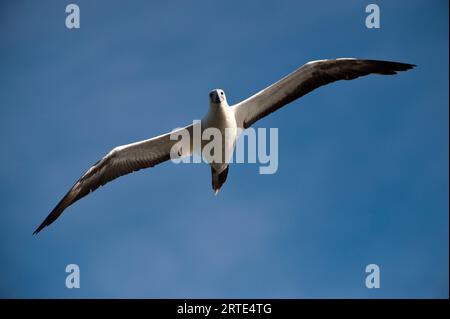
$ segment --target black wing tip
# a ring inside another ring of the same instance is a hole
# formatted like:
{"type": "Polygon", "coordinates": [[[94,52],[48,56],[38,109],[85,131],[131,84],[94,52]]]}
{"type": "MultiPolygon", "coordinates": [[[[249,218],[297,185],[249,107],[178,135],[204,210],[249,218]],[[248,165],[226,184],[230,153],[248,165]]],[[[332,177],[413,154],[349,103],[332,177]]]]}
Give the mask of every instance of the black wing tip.
{"type": "Polygon", "coordinates": [[[60,206],[61,203],[55,207],[55,208],[45,219],[33,233],[33,235],[36,235],[46,227],[52,224],[61,214],[64,210],[65,207],[64,206],[62,210],[60,206]]]}
{"type": "MultiPolygon", "coordinates": [[[[412,69],[413,69],[418,66],[415,64],[406,63],[393,61],[377,60],[365,60],[365,61],[379,64],[383,65],[387,67],[393,72],[406,71],[412,69]]],[[[395,74],[397,73],[392,73],[395,74]]]]}
{"type": "Polygon", "coordinates": [[[44,221],[33,233],[33,235],[37,235],[41,230],[48,226],[46,222],[44,221]]]}
{"type": "Polygon", "coordinates": [[[395,68],[395,71],[405,71],[413,69],[418,66],[414,64],[403,63],[399,62],[392,62],[394,63],[393,67],[395,68]]]}
{"type": "Polygon", "coordinates": [[[38,234],[41,230],[50,225],[62,214],[65,209],[79,199],[75,197],[79,194],[77,192],[73,193],[73,186],[72,188],[60,201],[50,213],[33,233],[33,235],[34,235],[38,234]]]}
{"type": "Polygon", "coordinates": [[[64,206],[63,205],[66,198],[65,196],[58,204],[37,228],[33,233],[33,236],[37,234],[46,227],[50,225],[59,217],[66,207],[64,206]]]}
{"type": "Polygon", "coordinates": [[[33,235],[36,235],[46,227],[53,223],[54,221],[60,214],[58,210],[59,206],[59,203],[55,208],[44,220],[36,229],[33,233],[33,235]]]}

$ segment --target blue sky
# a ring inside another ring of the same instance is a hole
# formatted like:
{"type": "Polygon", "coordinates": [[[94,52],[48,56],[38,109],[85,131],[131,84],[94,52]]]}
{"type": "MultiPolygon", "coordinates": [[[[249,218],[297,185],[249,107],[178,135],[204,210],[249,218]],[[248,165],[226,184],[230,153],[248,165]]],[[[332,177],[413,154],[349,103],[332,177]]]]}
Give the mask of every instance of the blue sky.
{"type": "Polygon", "coordinates": [[[69,1],[2,1],[0,8],[0,145],[0,297],[46,297],[205,298],[225,297],[284,298],[448,298],[449,127],[448,1],[376,1],[381,10],[381,29],[367,29],[364,24],[367,1],[193,1],[167,1],[162,4],[146,1],[74,1],[81,9],[81,29],[65,29],[65,6],[69,1]],[[210,169],[205,165],[175,165],[169,162],[116,180],[69,208],[58,221],[35,237],[32,232],[81,174],[113,147],[164,133],[202,117],[207,108],[209,90],[219,87],[225,89],[230,103],[236,103],[270,84],[312,59],[354,57],[400,61],[419,65],[416,69],[393,77],[373,76],[323,87],[257,123],[257,127],[279,127],[279,169],[275,175],[259,175],[257,164],[232,164],[227,182],[216,198],[210,187],[210,169]],[[374,262],[381,268],[381,289],[365,289],[365,266],[374,262]],[[81,289],[65,288],[65,267],[72,262],[81,267],[81,289]]]}

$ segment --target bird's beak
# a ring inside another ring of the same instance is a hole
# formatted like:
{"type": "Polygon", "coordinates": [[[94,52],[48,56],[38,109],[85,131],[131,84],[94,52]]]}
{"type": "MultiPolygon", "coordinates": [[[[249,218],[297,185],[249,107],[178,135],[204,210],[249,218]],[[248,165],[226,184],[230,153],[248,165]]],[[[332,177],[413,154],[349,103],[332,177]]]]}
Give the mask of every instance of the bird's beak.
{"type": "Polygon", "coordinates": [[[219,104],[223,101],[223,97],[218,94],[216,94],[214,98],[214,103],[219,104]]]}

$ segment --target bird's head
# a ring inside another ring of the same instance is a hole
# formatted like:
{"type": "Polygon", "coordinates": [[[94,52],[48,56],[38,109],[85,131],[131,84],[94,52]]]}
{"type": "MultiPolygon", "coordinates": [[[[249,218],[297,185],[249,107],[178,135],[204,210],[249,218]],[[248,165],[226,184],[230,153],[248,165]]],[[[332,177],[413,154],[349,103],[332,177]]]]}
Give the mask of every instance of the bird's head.
{"type": "Polygon", "coordinates": [[[226,96],[224,91],[221,89],[213,89],[209,94],[209,99],[210,105],[221,106],[226,106],[227,104],[226,96]]]}

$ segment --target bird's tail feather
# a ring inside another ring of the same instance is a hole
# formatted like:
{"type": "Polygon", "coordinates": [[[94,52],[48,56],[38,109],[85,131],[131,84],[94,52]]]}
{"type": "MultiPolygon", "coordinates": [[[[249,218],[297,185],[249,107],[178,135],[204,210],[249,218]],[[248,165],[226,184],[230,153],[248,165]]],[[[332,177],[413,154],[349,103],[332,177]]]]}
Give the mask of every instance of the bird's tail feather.
{"type": "Polygon", "coordinates": [[[229,166],[227,166],[224,170],[219,173],[217,173],[211,166],[212,180],[212,187],[215,193],[216,196],[222,186],[225,182],[227,178],[229,166]]]}

